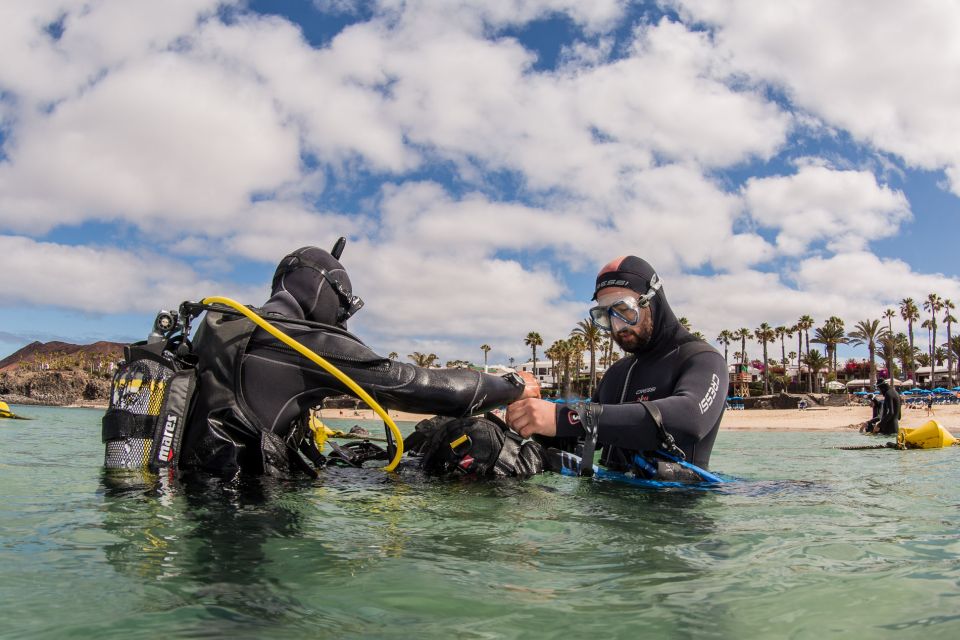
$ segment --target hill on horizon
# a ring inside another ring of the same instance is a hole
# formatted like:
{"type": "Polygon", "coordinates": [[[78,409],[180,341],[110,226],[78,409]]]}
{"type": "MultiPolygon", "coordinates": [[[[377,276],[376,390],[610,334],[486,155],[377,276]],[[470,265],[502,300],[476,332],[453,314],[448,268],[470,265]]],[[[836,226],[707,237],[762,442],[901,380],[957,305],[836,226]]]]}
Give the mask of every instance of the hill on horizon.
{"type": "Polygon", "coordinates": [[[0,372],[15,371],[22,365],[34,368],[47,364],[53,369],[72,369],[103,366],[123,358],[124,343],[100,341],[87,345],[80,345],[57,341],[46,342],[34,341],[13,353],[0,361],[0,372]]]}

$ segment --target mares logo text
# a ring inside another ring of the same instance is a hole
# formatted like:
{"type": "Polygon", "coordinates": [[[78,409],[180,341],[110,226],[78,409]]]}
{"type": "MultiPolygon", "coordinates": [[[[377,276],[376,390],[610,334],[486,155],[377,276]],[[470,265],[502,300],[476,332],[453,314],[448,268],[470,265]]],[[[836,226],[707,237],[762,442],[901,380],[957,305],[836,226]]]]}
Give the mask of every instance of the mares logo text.
{"type": "Polygon", "coordinates": [[[715,374],[713,374],[710,385],[704,397],[699,403],[701,414],[704,414],[714,402],[719,386],[719,377],[715,374]]]}
{"type": "Polygon", "coordinates": [[[177,415],[169,415],[165,423],[163,434],[158,453],[158,460],[162,462],[168,462],[172,457],[171,449],[178,420],[177,415]]]}

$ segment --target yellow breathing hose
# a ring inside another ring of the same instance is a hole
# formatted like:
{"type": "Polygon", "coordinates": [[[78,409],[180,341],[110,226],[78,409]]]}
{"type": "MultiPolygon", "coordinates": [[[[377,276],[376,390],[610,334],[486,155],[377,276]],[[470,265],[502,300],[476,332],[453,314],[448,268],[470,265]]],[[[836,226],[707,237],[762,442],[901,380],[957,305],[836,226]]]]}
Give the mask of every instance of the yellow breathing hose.
{"type": "Polygon", "coordinates": [[[331,374],[351,390],[380,416],[393,436],[396,452],[388,464],[384,467],[384,471],[393,471],[397,466],[403,454],[403,437],[398,427],[385,410],[364,390],[357,383],[331,363],[269,323],[260,316],[247,307],[229,298],[217,296],[204,298],[201,302],[206,305],[219,304],[227,306],[242,314],[271,335],[296,351],[331,374]]]}

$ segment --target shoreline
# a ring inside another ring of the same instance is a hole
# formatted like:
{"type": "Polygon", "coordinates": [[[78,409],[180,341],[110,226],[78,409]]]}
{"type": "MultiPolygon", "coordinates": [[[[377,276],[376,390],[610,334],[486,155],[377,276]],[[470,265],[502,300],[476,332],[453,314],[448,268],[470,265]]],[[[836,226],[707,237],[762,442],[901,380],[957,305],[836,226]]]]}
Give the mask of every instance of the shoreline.
{"type": "MultiPolygon", "coordinates": [[[[871,417],[871,408],[867,406],[847,406],[843,407],[817,407],[804,410],[782,409],[726,410],[719,430],[742,431],[765,431],[788,432],[796,431],[815,432],[831,431],[835,432],[856,431],[862,423],[871,417]]],[[[942,405],[935,407],[935,415],[927,417],[925,409],[903,409],[900,425],[909,428],[917,427],[932,419],[937,419],[947,430],[960,432],[960,405],[942,405]]],[[[359,424],[369,422],[380,423],[381,419],[371,410],[333,409],[323,409],[320,413],[322,419],[354,420],[359,424]]],[[[428,415],[400,412],[391,410],[388,415],[396,420],[417,422],[422,419],[432,417],[428,415]]]]}
{"type": "MultiPolygon", "coordinates": [[[[726,410],[720,427],[721,431],[822,432],[827,431],[837,432],[854,431],[872,414],[868,406],[847,406],[843,407],[815,407],[804,410],[782,409],[726,410]]],[[[960,405],[942,405],[934,407],[935,415],[927,417],[925,409],[911,409],[904,407],[902,413],[901,426],[911,428],[919,426],[931,419],[936,419],[951,432],[960,433],[960,405]]],[[[359,410],[326,408],[319,412],[322,420],[336,419],[363,425],[367,423],[381,424],[382,420],[370,409],[359,410]]],[[[388,415],[395,420],[415,423],[432,416],[432,414],[420,414],[391,410],[388,415]]],[[[77,408],[106,410],[106,404],[84,402],[62,405],[24,404],[12,402],[23,407],[38,406],[56,406],[66,408],[77,408]]]]}

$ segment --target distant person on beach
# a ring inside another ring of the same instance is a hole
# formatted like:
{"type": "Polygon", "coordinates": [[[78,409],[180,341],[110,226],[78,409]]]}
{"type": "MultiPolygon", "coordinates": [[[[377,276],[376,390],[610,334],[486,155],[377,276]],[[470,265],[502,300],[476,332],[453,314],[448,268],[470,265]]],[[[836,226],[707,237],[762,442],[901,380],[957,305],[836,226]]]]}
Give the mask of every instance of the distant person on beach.
{"type": "Polygon", "coordinates": [[[927,417],[936,415],[934,408],[934,401],[933,394],[928,394],[925,401],[926,415],[927,417]]]}
{"type": "Polygon", "coordinates": [[[577,439],[586,441],[595,424],[597,447],[602,446],[601,464],[612,470],[630,469],[635,454],[648,455],[658,450],[671,450],[670,438],[687,461],[706,470],[724,410],[723,394],[728,384],[727,368],[722,355],[715,349],[683,328],[667,301],[658,275],[650,264],[635,255],[615,259],[601,269],[597,277],[593,298],[598,304],[589,311],[592,321],[599,327],[610,332],[614,340],[627,354],[605,373],[590,403],[573,406],[559,405],[538,399],[524,399],[507,406],[507,423],[523,437],[537,436],[544,445],[569,448],[577,439]]]}
{"type": "Polygon", "coordinates": [[[899,429],[899,420],[902,418],[900,396],[887,379],[879,379],[876,384],[880,399],[879,407],[874,403],[874,416],[861,427],[861,432],[884,435],[896,435],[899,429]]]}
{"type": "MultiPolygon", "coordinates": [[[[208,310],[193,340],[198,372],[196,397],[186,423],[179,467],[231,477],[239,473],[285,477],[309,468],[299,451],[318,463],[316,456],[303,449],[310,441],[304,417],[326,397],[352,393],[344,384],[243,317],[208,310]]],[[[465,369],[430,369],[396,361],[376,354],[346,330],[348,319],[363,306],[361,299],[354,296],[348,274],[339,260],[341,242],[331,253],[316,247],[304,247],[282,258],[272,280],[272,295],[261,310],[282,330],[334,364],[386,407],[412,412],[461,417],[491,409],[525,397],[539,397],[539,386],[534,378],[513,373],[502,377],[465,369]],[[318,323],[309,327],[276,319],[285,317],[318,323]]]]}

